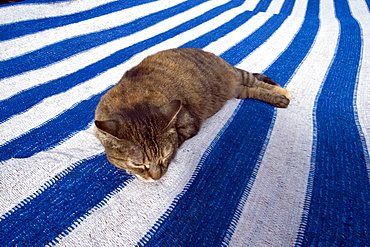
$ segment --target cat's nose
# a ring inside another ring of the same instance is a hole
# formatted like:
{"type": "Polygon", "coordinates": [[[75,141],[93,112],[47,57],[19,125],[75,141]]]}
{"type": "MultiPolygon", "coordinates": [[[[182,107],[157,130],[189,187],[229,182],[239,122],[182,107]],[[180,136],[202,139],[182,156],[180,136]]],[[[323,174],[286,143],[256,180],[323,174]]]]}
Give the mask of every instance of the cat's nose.
{"type": "Polygon", "coordinates": [[[158,165],[150,165],[149,172],[148,170],[150,177],[154,180],[159,180],[162,176],[162,170],[160,166],[158,165]]]}

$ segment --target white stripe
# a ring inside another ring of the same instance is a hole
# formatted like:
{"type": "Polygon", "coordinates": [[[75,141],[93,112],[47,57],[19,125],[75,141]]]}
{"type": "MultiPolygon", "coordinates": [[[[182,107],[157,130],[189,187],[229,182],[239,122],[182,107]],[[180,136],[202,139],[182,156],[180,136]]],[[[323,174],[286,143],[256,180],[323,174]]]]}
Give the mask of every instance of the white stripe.
{"type": "MultiPolygon", "coordinates": [[[[233,18],[239,14],[245,11],[249,4],[248,2],[236,8],[230,10],[196,27],[178,35],[159,44],[150,48],[147,50],[149,54],[153,54],[161,50],[178,47],[182,45],[188,41],[197,38],[202,35],[220,26],[233,18]],[[188,37],[192,37],[190,40],[188,37]]],[[[229,48],[255,31],[268,20],[271,16],[270,14],[258,13],[238,28],[232,31],[234,37],[233,42],[226,43],[224,39],[225,36],[215,41],[202,49],[213,53],[217,52],[219,54],[220,54],[229,48]]],[[[140,61],[145,58],[140,54],[136,56],[136,60],[140,61]]]]}
{"type": "Polygon", "coordinates": [[[257,5],[260,1],[261,0],[247,0],[246,3],[247,4],[245,8],[246,11],[253,11],[257,5]]]}
{"type": "Polygon", "coordinates": [[[166,1],[155,2],[126,9],[116,12],[111,13],[91,19],[68,25],[24,36],[13,40],[5,41],[0,43],[0,50],[7,51],[1,53],[0,58],[1,60],[5,60],[31,52],[52,44],[71,38],[110,29],[132,21],[146,15],[169,8],[185,0],[164,0],[166,1]]]}
{"type": "MultiPolygon", "coordinates": [[[[23,114],[16,116],[4,123],[0,125],[0,136],[4,137],[0,141],[0,145],[40,125],[44,122],[60,113],[64,110],[69,108],[80,101],[88,98],[92,95],[99,93],[118,81],[125,70],[135,65],[147,56],[164,49],[173,48],[177,47],[192,39],[198,37],[204,33],[211,30],[216,27],[223,24],[221,20],[228,20],[234,17],[242,10],[244,5],[226,12],[215,18],[177,36],[148,49],[144,52],[137,55],[128,62],[120,65],[94,78],[63,93],[47,98],[41,103],[33,107],[23,114]],[[10,128],[17,125],[17,128],[10,128]]],[[[256,29],[249,28],[242,33],[247,35],[256,29]]],[[[133,36],[130,43],[138,42],[139,36],[133,36]]],[[[64,61],[65,68],[69,68],[72,64],[64,61]]],[[[150,32],[146,32],[141,38],[148,38],[150,32]]],[[[266,22],[267,18],[261,18],[261,20],[266,22]]],[[[188,18],[194,16],[187,13],[188,18]]],[[[127,44],[128,42],[121,42],[119,44],[127,44]]],[[[179,18],[184,22],[183,16],[179,18]]],[[[96,56],[96,52],[90,55],[96,56]]],[[[79,59],[74,62],[81,62],[79,59]]],[[[173,20],[173,23],[179,24],[173,20]]],[[[66,71],[63,68],[61,71],[66,71]]]]}
{"type": "Polygon", "coordinates": [[[263,25],[263,24],[273,15],[260,12],[261,13],[258,13],[250,19],[245,23],[231,32],[216,41],[211,43],[204,48],[204,50],[212,52],[212,51],[216,49],[222,44],[225,49],[221,53],[226,51],[229,47],[229,46],[233,46],[235,45],[244,39],[263,25]]]}
{"type": "Polygon", "coordinates": [[[266,13],[273,14],[279,14],[281,10],[282,5],[284,4],[285,0],[274,0],[274,2],[273,0],[266,11],[266,13]]]}
{"type": "MultiPolygon", "coordinates": [[[[15,117],[0,125],[0,136],[4,136],[9,140],[40,124],[78,102],[91,96],[103,90],[112,84],[116,83],[122,75],[124,70],[135,65],[148,55],[167,48],[177,47],[188,41],[197,37],[207,30],[222,24],[219,17],[218,17],[193,29],[176,36],[144,51],[135,56],[127,62],[109,70],[106,72],[64,93],[46,99],[40,104],[35,106],[25,113],[15,117]],[[10,128],[13,126],[19,126],[16,128],[10,128]]],[[[17,166],[19,159],[14,159],[3,163],[2,166],[5,170],[4,175],[11,184],[23,184],[25,176],[28,179],[27,185],[18,190],[17,194],[5,192],[4,194],[0,192],[0,198],[4,198],[0,205],[0,212],[4,213],[15,206],[14,202],[18,203],[24,198],[28,196],[43,185],[47,181],[78,160],[97,154],[103,151],[95,137],[91,135],[91,130],[82,131],[64,143],[51,150],[36,155],[27,159],[22,159],[21,166],[23,170],[11,168],[17,166]],[[73,159],[67,161],[62,159],[68,152],[64,150],[70,150],[70,154],[73,154],[73,159]],[[62,164],[55,164],[49,160],[52,156],[55,161],[62,160],[62,164]],[[84,143],[84,148],[85,152],[75,151],[80,149],[81,143],[84,143]],[[34,174],[38,177],[32,180],[33,176],[29,174],[34,174]],[[57,155],[62,153],[62,158],[57,155]]],[[[238,14],[237,10],[242,11],[243,5],[240,8],[231,10],[221,15],[224,18],[231,18],[238,14]]]]}
{"type": "MultiPolygon", "coordinates": [[[[92,95],[99,93],[117,82],[127,68],[131,68],[134,64],[129,64],[125,63],[115,67],[104,73],[63,93],[47,98],[41,103],[33,107],[24,113],[16,116],[4,123],[0,125],[0,136],[4,137],[0,141],[0,145],[7,141],[15,138],[25,132],[40,125],[44,122],[60,113],[65,109],[69,108],[80,101],[85,99],[92,95]],[[12,126],[17,126],[17,128],[12,128],[12,126]]],[[[120,45],[132,44],[156,35],[160,29],[168,29],[180,24],[185,21],[201,14],[209,8],[214,7],[212,3],[207,6],[200,6],[169,19],[159,24],[152,28],[147,29],[129,37],[131,42],[120,42],[120,45]]],[[[179,35],[170,40],[171,44],[175,40],[181,44],[194,38],[188,34],[200,36],[200,30],[198,27],[196,31],[188,32],[184,35],[179,35]]],[[[168,42],[164,42],[160,47],[152,48],[148,51],[144,52],[140,57],[144,57],[154,50],[158,51],[162,48],[168,48],[168,42]]],[[[72,65],[63,60],[64,69],[60,70],[65,72],[72,65]]],[[[216,25],[221,25],[218,17],[216,25]]],[[[208,23],[208,29],[214,27],[208,23]]],[[[235,15],[234,10],[229,18],[235,15]]],[[[114,48],[119,49],[118,43],[114,48]]],[[[89,55],[96,57],[92,52],[89,55]]],[[[54,73],[50,69],[48,73],[54,73]]],[[[205,24],[201,26],[205,29],[205,24]]],[[[131,61],[137,61],[137,58],[131,61]]],[[[76,63],[80,60],[74,60],[76,63]]],[[[4,94],[9,91],[3,91],[4,94]]],[[[108,46],[109,44],[104,45],[108,46]]]]}
{"type": "MultiPolygon", "coordinates": [[[[207,121],[198,135],[184,144],[180,149],[170,169],[164,178],[157,183],[153,184],[148,184],[138,180],[131,183],[120,192],[109,200],[108,204],[97,210],[80,224],[79,226],[60,242],[60,246],[69,246],[83,243],[98,244],[105,242],[109,245],[119,245],[130,246],[136,244],[145,233],[151,228],[158,218],[162,215],[190,178],[199,159],[215,136],[225,123],[235,108],[238,102],[237,100],[232,100],[217,114],[207,121]],[[113,229],[120,229],[119,233],[113,229]],[[135,193],[140,190],[140,194],[135,193]],[[103,220],[109,218],[110,220],[103,220]]],[[[211,50],[217,54],[227,50],[230,46],[225,47],[225,43],[220,43],[211,50]]],[[[240,30],[239,37],[246,35],[244,30],[240,30]]],[[[162,43],[156,47],[161,47],[162,43]]]]}
{"type": "Polygon", "coordinates": [[[26,198],[35,194],[39,194],[38,190],[48,181],[74,163],[78,161],[103,152],[104,150],[97,138],[94,136],[92,126],[86,130],[81,131],[71,138],[62,144],[46,152],[42,152],[28,158],[14,159],[1,163],[0,184],[0,215],[3,215],[17,205],[26,198]]]}
{"type": "MultiPolygon", "coordinates": [[[[291,14],[283,23],[280,28],[269,37],[268,40],[254,51],[238,65],[238,66],[247,70],[250,68],[258,72],[265,70],[273,61],[275,60],[271,61],[270,57],[274,57],[277,58],[286,48],[293,39],[303,23],[304,17],[302,13],[306,13],[307,0],[296,0],[291,14]]],[[[276,80],[278,81],[278,77],[276,80]]]]}
{"type": "Polygon", "coordinates": [[[25,4],[26,2],[21,4],[13,5],[4,5],[0,7],[0,25],[3,24],[12,23],[29,20],[67,15],[72,14],[91,9],[98,6],[112,2],[116,1],[118,0],[107,0],[103,2],[99,0],[76,0],[74,1],[70,1],[48,4],[25,4]]]}
{"type": "MultiPolygon", "coordinates": [[[[227,44],[233,46],[240,42],[259,28],[274,14],[279,12],[282,6],[284,0],[273,0],[270,5],[266,12],[267,13],[262,12],[258,13],[245,23],[223,37],[204,48],[204,50],[212,52],[212,50],[216,49],[222,44],[227,44]],[[241,36],[240,33],[246,34],[241,36]]],[[[281,46],[272,46],[270,53],[272,52],[277,53],[276,56],[282,51],[279,49],[284,49],[286,45],[281,39],[282,36],[286,39],[290,40],[289,38],[292,33],[296,33],[296,29],[298,29],[302,22],[303,18],[301,15],[302,11],[304,11],[305,6],[300,5],[296,2],[291,15],[273,35],[269,39],[276,37],[280,40],[276,40],[276,44],[281,46]],[[285,35],[281,35],[280,33],[284,33],[285,35]]],[[[253,61],[257,62],[264,58],[268,60],[268,56],[265,56],[265,54],[255,52],[262,49],[259,47],[248,56],[249,58],[252,54],[256,53],[255,59],[249,59],[249,61],[253,61]]],[[[250,68],[247,64],[245,67],[242,61],[237,67],[244,68],[247,70],[250,68]]],[[[255,72],[256,71],[262,71],[265,66],[260,69],[256,68],[255,72]]],[[[248,6],[247,9],[250,10],[251,6],[248,6]]],[[[267,46],[263,44],[260,47],[267,46]]],[[[223,50],[221,53],[225,52],[227,50],[223,50]]],[[[252,2],[246,1],[250,4],[252,2]]],[[[255,7],[256,3],[253,8],[251,10],[255,7]]]]}
{"type": "Polygon", "coordinates": [[[350,0],[349,3],[354,18],[356,18],[360,25],[362,30],[362,43],[363,41],[362,50],[362,57],[360,69],[358,77],[357,91],[354,92],[357,93],[356,104],[357,109],[358,113],[358,120],[361,127],[360,134],[362,134],[366,142],[367,153],[365,153],[365,157],[370,179],[370,160],[369,156],[370,138],[370,86],[369,82],[370,74],[370,13],[365,2],[360,0],[350,0]]]}
{"type": "Polygon", "coordinates": [[[244,207],[238,224],[229,246],[263,246],[278,243],[282,246],[293,246],[301,220],[303,206],[305,199],[308,178],[310,167],[313,137],[313,126],[312,111],[315,99],[335,53],[339,34],[339,25],[335,17],[333,3],[329,0],[323,0],[320,4],[320,17],[322,21],[318,35],[313,46],[305,60],[291,80],[288,87],[293,92],[293,98],[290,105],[287,109],[279,109],[273,130],[255,180],[244,207]]]}
{"type": "Polygon", "coordinates": [[[128,185],[121,191],[110,199],[106,205],[98,209],[90,216],[80,223],[78,227],[68,235],[60,240],[60,246],[84,246],[99,245],[105,242],[107,246],[113,245],[116,246],[132,246],[136,244],[166,210],[173,200],[183,189],[193,174],[195,168],[204,152],[213,140],[219,131],[232,114],[239,102],[238,100],[232,100],[227,103],[223,109],[205,123],[198,135],[184,143],[179,150],[166,175],[157,182],[151,183],[146,182],[136,179],[128,185]]]}
{"type": "Polygon", "coordinates": [[[125,64],[122,64],[96,77],[65,92],[45,99],[40,103],[21,114],[17,115],[0,125],[0,136],[2,136],[0,143],[2,145],[11,140],[16,138],[30,130],[39,126],[70,108],[75,104],[81,101],[89,98],[93,95],[100,93],[113,84],[115,84],[122,75],[125,68],[125,64]],[[18,126],[15,128],[12,126],[18,126]]]}
{"type": "MultiPolygon", "coordinates": [[[[288,109],[279,109],[271,135],[256,177],[231,242],[229,246],[250,246],[293,245],[302,214],[302,207],[306,190],[312,144],[312,107],[335,51],[339,29],[330,0],[324,0],[319,3],[322,23],[314,45],[302,65],[298,67],[288,86],[293,92],[293,101],[288,109]]],[[[235,109],[239,101],[233,99],[217,114],[206,123],[198,135],[184,144],[179,151],[166,176],[158,182],[149,184],[136,180],[110,199],[107,204],[82,221],[75,230],[61,240],[60,246],[133,246],[153,225],[168,207],[189,180],[201,156],[235,109]]],[[[85,131],[81,131],[64,143],[50,150],[25,159],[14,159],[1,163],[0,182],[0,216],[5,213],[36,190],[47,181],[73,163],[102,151],[102,147],[89,129],[85,131]],[[81,143],[88,144],[82,148],[81,143]]],[[[363,134],[369,147],[370,141],[370,115],[369,109],[370,101],[368,79],[370,75],[369,14],[366,4],[363,0],[349,0],[354,17],[358,20],[362,27],[364,45],[363,46],[361,66],[359,73],[356,105],[363,134]]],[[[302,7],[305,0],[298,0],[293,11],[301,8],[300,17],[289,17],[271,38],[247,58],[238,67],[257,72],[264,70],[284,50],[300,26],[305,11],[302,7]]],[[[28,81],[23,89],[65,75],[67,71],[76,71],[105,57],[122,47],[117,42],[114,48],[105,45],[77,55],[81,58],[83,65],[78,65],[78,59],[65,61],[45,68],[1,81],[10,83],[9,89],[28,81]],[[93,56],[98,49],[102,53],[98,59],[93,56]],[[70,67],[66,61],[74,61],[70,67]]],[[[188,39],[185,34],[190,35],[193,39],[201,34],[197,27],[147,50],[132,58],[126,63],[106,72],[106,78],[113,82],[118,80],[124,67],[128,68],[137,63],[145,56],[158,50],[177,46],[188,39]]],[[[226,36],[210,45],[205,49],[219,54],[246,37],[245,30],[240,28],[229,35],[234,34],[235,40],[226,41],[226,36]]],[[[29,8],[26,4],[16,6],[0,8],[0,24],[5,9],[8,16],[14,14],[16,21],[23,17],[38,16],[40,5],[31,5],[35,13],[17,12],[29,8]]],[[[75,6],[68,11],[80,11],[87,3],[101,4],[93,0],[76,0],[63,3],[50,4],[50,14],[57,14],[61,12],[60,6],[75,6]],[[76,8],[78,3],[83,3],[80,9],[76,8]]],[[[22,131],[14,130],[12,126],[0,125],[0,131],[3,126],[15,137],[30,128],[25,125],[20,126],[22,131]]],[[[265,22],[254,16],[247,24],[256,23],[250,30],[255,29],[265,22]]],[[[269,14],[277,12],[279,0],[274,0],[267,11],[269,14]]],[[[3,86],[0,93],[5,98],[21,90],[5,95],[7,90],[3,86]]],[[[220,23],[215,19],[202,25],[206,28],[213,24],[220,23]]],[[[69,107],[66,105],[53,113],[49,112],[50,117],[69,107]]],[[[69,100],[71,91],[63,94],[60,98],[69,100]]],[[[87,97],[94,92],[90,91],[75,95],[87,97]]],[[[30,122],[25,113],[18,121],[30,122]]],[[[246,2],[256,4],[259,0],[252,0],[246,2]]],[[[266,18],[270,16],[258,14],[259,18],[266,18]]],[[[87,90],[85,85],[80,88],[87,90]]]]}
{"type": "MultiPolygon", "coordinates": [[[[49,81],[54,80],[77,71],[106,57],[119,50],[123,49],[141,41],[145,40],[170,29],[207,11],[213,7],[215,3],[211,3],[200,5],[180,14],[167,19],[155,25],[135,33],[129,36],[118,39],[93,48],[75,55],[62,61],[34,71],[30,71],[10,78],[3,79],[1,82],[3,87],[0,96],[0,100],[5,99],[30,87],[42,84],[49,81]]],[[[36,44],[39,40],[33,40],[36,44]]],[[[224,2],[220,2],[221,5],[224,2]]]]}

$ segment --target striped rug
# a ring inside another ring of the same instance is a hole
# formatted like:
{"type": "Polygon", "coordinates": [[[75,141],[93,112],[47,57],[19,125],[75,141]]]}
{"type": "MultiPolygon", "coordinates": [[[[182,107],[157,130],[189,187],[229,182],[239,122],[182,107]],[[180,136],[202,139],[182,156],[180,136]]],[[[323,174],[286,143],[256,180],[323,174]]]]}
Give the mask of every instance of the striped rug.
{"type": "Polygon", "coordinates": [[[370,246],[370,156],[370,0],[105,0],[28,0],[0,6],[0,246],[196,246],[370,246]],[[230,100],[221,111],[207,121],[198,135],[184,143],[173,161],[167,174],[159,181],[150,183],[141,181],[114,167],[106,159],[103,148],[93,134],[94,110],[101,96],[119,80],[123,73],[149,55],[158,51],[177,47],[194,47],[215,53],[233,65],[252,72],[262,72],[293,92],[293,98],[288,109],[278,109],[257,100],[230,100]]]}

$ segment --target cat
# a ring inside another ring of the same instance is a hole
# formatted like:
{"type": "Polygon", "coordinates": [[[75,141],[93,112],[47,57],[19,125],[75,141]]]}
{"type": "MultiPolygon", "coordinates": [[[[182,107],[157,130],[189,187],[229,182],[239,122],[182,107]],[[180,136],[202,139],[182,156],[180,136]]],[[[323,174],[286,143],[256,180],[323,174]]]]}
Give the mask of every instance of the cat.
{"type": "Polygon", "coordinates": [[[171,160],[183,142],[197,134],[202,123],[221,109],[228,100],[234,98],[254,98],[268,103],[276,107],[287,108],[291,98],[291,93],[265,75],[256,73],[253,74],[233,66],[214,54],[199,49],[187,48],[178,48],[159,52],[144,59],[141,63],[124,73],[118,84],[113,87],[100,99],[95,112],[95,134],[105,148],[106,156],[111,163],[144,180],[151,181],[160,179],[166,172],[171,160]]]}

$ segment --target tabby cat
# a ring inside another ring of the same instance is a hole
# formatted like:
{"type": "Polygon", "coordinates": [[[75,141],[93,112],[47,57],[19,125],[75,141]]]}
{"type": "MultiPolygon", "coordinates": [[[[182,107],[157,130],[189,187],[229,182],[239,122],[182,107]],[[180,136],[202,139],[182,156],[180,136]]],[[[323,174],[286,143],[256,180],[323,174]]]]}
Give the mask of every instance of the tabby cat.
{"type": "Polygon", "coordinates": [[[265,75],[251,73],[234,67],[216,55],[199,49],[179,48],[159,52],[146,58],[138,65],[127,71],[117,85],[110,89],[101,99],[96,109],[95,115],[96,135],[104,147],[108,158],[111,163],[147,181],[160,179],[166,172],[170,162],[179,146],[186,140],[197,134],[202,123],[221,109],[227,100],[234,98],[252,98],[264,101],[274,106],[286,108],[290,101],[291,93],[265,75]]]}

